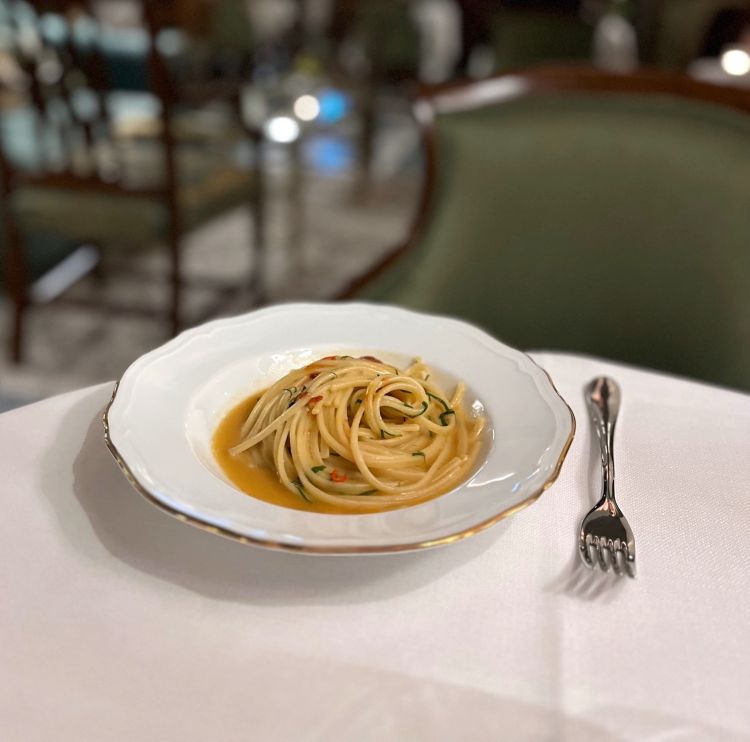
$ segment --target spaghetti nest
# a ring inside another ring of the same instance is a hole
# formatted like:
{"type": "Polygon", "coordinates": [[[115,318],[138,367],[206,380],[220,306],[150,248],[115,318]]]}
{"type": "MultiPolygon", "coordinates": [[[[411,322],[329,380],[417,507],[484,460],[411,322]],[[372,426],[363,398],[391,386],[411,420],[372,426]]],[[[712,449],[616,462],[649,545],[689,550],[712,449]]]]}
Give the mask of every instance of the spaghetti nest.
{"type": "Polygon", "coordinates": [[[372,357],[329,356],[286,375],[260,396],[242,427],[241,442],[230,450],[233,455],[249,451],[255,464],[275,470],[282,484],[309,502],[320,501],[354,511],[411,504],[451,490],[465,478],[477,455],[484,418],[467,415],[463,407],[464,385],[459,383],[449,399],[431,379],[430,367],[417,359],[403,372],[372,357]]]}

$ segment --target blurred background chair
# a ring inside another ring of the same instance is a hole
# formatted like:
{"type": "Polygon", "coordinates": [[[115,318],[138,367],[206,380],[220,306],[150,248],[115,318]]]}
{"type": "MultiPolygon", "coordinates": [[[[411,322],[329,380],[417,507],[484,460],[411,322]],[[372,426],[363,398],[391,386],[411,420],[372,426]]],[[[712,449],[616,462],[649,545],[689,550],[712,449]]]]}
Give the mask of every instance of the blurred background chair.
{"type": "MultiPolygon", "coordinates": [[[[35,266],[53,262],[52,257],[83,244],[105,256],[117,249],[122,270],[136,252],[155,247],[165,248],[169,261],[165,315],[172,334],[186,323],[183,298],[187,282],[183,269],[183,235],[228,210],[243,206],[252,212],[255,233],[247,240],[254,257],[251,275],[229,284],[199,277],[189,283],[212,287],[223,302],[231,291],[250,290],[262,301],[262,187],[258,164],[260,136],[242,117],[241,89],[233,79],[196,86],[174,74],[181,60],[165,53],[165,35],[174,28],[176,2],[143,3],[137,38],[143,39],[123,56],[106,43],[119,35],[104,32],[91,3],[72,0],[36,0],[3,2],[4,20],[11,30],[12,50],[18,73],[14,79],[15,104],[2,107],[2,164],[7,270],[13,305],[11,341],[13,358],[21,359],[24,313],[38,294],[29,289],[35,266]],[[145,98],[126,94],[135,89],[147,94],[145,98]]],[[[117,310],[153,313],[153,309],[128,300],[115,306],[117,310]]],[[[53,293],[56,298],[68,288],[61,284],[53,293]]],[[[80,272],[72,271],[69,277],[79,279],[80,272]]]]}
{"type": "Polygon", "coordinates": [[[427,171],[419,214],[410,240],[344,293],[468,319],[512,345],[590,353],[750,390],[750,96],[743,91],[700,84],[681,77],[650,73],[610,75],[589,70],[549,69],[443,88],[421,97],[414,108],[422,130],[427,171]]]}

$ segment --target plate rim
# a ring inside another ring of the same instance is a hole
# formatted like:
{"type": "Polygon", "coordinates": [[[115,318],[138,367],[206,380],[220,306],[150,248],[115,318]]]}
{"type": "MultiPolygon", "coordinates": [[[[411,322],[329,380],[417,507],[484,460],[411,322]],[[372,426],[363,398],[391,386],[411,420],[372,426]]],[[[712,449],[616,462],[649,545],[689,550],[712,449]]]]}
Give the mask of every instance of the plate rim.
{"type": "MultiPolygon", "coordinates": [[[[318,555],[359,555],[413,552],[450,544],[475,535],[531,505],[556,482],[575,436],[577,424],[573,410],[559,391],[549,373],[527,353],[512,346],[506,346],[523,356],[544,374],[552,390],[568,411],[570,418],[570,429],[553,469],[542,485],[523,500],[476,524],[434,539],[387,545],[311,545],[285,542],[248,535],[229,528],[215,525],[193,515],[189,515],[166,503],[150,491],[137,477],[112,439],[109,416],[122,380],[135,363],[147,354],[140,355],[123,373],[119,380],[115,382],[111,397],[102,414],[105,442],[110,453],[128,482],[147,501],[162,511],[182,522],[213,534],[247,545],[280,551],[318,555]]],[[[221,318],[189,328],[186,333],[228,320],[237,319],[237,315],[227,318],[221,318]]],[[[147,353],[158,350],[181,337],[182,333],[147,353]]],[[[406,309],[401,307],[392,307],[431,317],[441,316],[406,309]]],[[[456,318],[451,318],[482,332],[480,328],[456,318]]],[[[344,304],[364,305],[368,302],[353,302],[344,304]]],[[[252,311],[238,316],[247,316],[256,312],[252,311]]],[[[289,304],[282,304],[277,306],[289,308],[289,304]]],[[[488,335],[492,339],[504,345],[501,341],[488,335]]],[[[301,305],[309,303],[294,303],[301,305]]]]}

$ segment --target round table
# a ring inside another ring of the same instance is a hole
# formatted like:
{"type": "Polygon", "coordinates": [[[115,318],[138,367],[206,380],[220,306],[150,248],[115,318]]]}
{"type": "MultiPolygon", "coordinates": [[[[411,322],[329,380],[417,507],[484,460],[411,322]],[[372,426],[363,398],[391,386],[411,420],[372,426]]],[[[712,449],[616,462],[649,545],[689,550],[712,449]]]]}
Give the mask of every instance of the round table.
{"type": "Polygon", "coordinates": [[[225,540],[172,519],[132,491],[105,447],[100,418],[113,384],[80,390],[0,415],[0,466],[4,512],[0,522],[0,739],[6,742],[117,740],[468,740],[748,739],[750,675],[750,396],[590,358],[539,352],[534,358],[547,369],[576,415],[579,429],[558,481],[534,505],[471,539],[420,553],[362,557],[317,557],[265,551],[225,540]],[[580,520],[599,495],[599,459],[585,412],[582,388],[591,377],[605,373],[619,381],[624,399],[615,439],[618,497],[635,533],[639,574],[635,581],[586,570],[579,562],[575,546],[580,520]]]}

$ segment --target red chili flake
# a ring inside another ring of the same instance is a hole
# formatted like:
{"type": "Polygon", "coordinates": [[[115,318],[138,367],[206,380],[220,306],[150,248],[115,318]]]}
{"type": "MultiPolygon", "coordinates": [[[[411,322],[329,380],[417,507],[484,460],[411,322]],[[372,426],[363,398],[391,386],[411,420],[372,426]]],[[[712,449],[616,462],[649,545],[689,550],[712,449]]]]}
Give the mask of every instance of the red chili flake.
{"type": "Polygon", "coordinates": [[[339,473],[336,469],[332,469],[330,476],[331,480],[338,483],[346,482],[348,480],[348,476],[344,473],[339,473]]]}
{"type": "Polygon", "coordinates": [[[318,402],[323,399],[323,396],[315,396],[310,399],[307,403],[307,405],[308,409],[312,411],[313,408],[317,403],[318,402]]]}
{"type": "Polygon", "coordinates": [[[366,355],[359,358],[362,360],[367,360],[375,362],[380,364],[384,363],[381,360],[373,356],[366,355]]]}
{"type": "Polygon", "coordinates": [[[310,374],[310,378],[311,380],[316,378],[319,374],[319,372],[315,372],[315,373],[310,374]]]}

